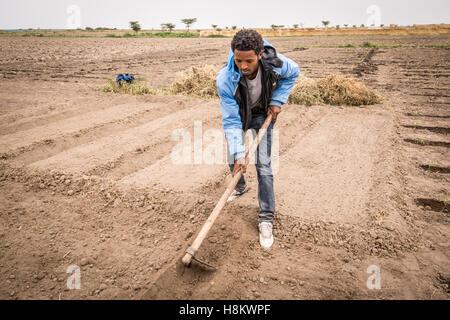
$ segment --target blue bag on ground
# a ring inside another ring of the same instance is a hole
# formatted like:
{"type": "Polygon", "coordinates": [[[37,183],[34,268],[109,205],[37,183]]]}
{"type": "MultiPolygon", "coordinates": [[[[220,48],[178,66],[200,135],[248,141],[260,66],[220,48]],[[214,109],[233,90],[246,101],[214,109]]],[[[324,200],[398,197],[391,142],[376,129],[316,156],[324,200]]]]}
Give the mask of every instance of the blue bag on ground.
{"type": "Polygon", "coordinates": [[[129,83],[130,83],[136,79],[131,75],[127,74],[119,74],[116,78],[116,83],[117,81],[120,85],[120,81],[123,80],[129,83]]]}

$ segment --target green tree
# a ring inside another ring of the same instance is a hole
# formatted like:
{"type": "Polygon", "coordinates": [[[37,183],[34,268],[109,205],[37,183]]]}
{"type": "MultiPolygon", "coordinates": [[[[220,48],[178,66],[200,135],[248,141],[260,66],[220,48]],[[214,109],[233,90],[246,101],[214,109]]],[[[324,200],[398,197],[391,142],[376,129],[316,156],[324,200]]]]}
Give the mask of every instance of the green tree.
{"type": "Polygon", "coordinates": [[[212,25],[213,29],[216,29],[218,25],[212,24],[211,27],[212,25]]]}
{"type": "Polygon", "coordinates": [[[232,29],[235,30],[236,30],[237,26],[232,26],[232,29]]]}
{"type": "Polygon", "coordinates": [[[293,28],[296,29],[298,28],[299,24],[293,24],[293,28]]]}
{"type": "Polygon", "coordinates": [[[186,26],[189,33],[190,24],[191,25],[197,21],[197,19],[195,18],[186,18],[181,20],[186,26]]]}
{"type": "Polygon", "coordinates": [[[137,34],[141,29],[141,27],[139,23],[137,22],[139,21],[131,21],[129,22],[130,24],[131,29],[135,31],[137,34]]]}
{"type": "Polygon", "coordinates": [[[173,29],[174,29],[176,25],[172,23],[163,23],[162,25],[161,23],[161,28],[162,26],[163,30],[169,30],[170,33],[173,29]]]}
{"type": "Polygon", "coordinates": [[[330,21],[326,20],[322,20],[324,21],[321,21],[325,28],[330,24],[330,21]]]}

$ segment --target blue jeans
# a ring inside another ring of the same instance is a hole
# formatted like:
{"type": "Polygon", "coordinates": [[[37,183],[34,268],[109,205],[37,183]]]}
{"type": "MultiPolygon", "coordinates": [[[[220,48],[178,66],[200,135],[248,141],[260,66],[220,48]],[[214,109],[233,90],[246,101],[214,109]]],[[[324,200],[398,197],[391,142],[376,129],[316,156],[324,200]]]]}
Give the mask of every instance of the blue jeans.
{"type": "MultiPolygon", "coordinates": [[[[260,209],[258,216],[259,222],[267,221],[272,222],[275,211],[275,205],[273,181],[273,177],[271,165],[272,132],[275,121],[272,121],[266,133],[262,139],[256,151],[255,158],[255,164],[257,172],[258,186],[258,198],[260,209]]],[[[251,124],[249,129],[252,129],[253,137],[255,138],[266,118],[266,115],[262,114],[253,114],[251,124]]],[[[227,151],[227,159],[231,172],[233,172],[234,166],[234,156],[227,151]]],[[[236,190],[243,190],[246,185],[246,181],[243,175],[236,186],[236,190]]],[[[243,137],[245,136],[245,132],[243,132],[243,137]]]]}

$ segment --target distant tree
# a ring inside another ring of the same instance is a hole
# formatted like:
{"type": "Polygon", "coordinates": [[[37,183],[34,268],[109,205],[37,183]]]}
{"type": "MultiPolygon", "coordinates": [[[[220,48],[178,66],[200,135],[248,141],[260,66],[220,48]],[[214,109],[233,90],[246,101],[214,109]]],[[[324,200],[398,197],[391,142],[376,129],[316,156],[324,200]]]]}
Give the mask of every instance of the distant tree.
{"type": "Polygon", "coordinates": [[[384,27],[384,24],[381,24],[380,27],[384,27]]]}
{"type": "Polygon", "coordinates": [[[276,29],[283,28],[286,26],[284,25],[278,25],[272,24],[271,27],[272,29],[276,29]]]}
{"type": "Polygon", "coordinates": [[[232,26],[232,29],[235,30],[236,30],[237,26],[232,26]]]}
{"type": "Polygon", "coordinates": [[[325,28],[330,24],[330,21],[326,20],[322,21],[321,21],[325,28]]]}
{"type": "Polygon", "coordinates": [[[167,23],[167,28],[168,28],[170,32],[176,27],[176,25],[171,23],[167,23]]]}
{"type": "Polygon", "coordinates": [[[339,29],[340,29],[340,25],[336,25],[336,28],[339,29]]]}
{"type": "Polygon", "coordinates": [[[186,18],[181,20],[186,26],[189,33],[190,24],[191,25],[197,21],[197,19],[195,18],[186,18]]]}
{"type": "Polygon", "coordinates": [[[162,25],[161,23],[161,28],[162,26],[163,30],[169,30],[170,33],[175,27],[175,24],[171,23],[163,23],[162,25]]]}
{"type": "Polygon", "coordinates": [[[218,25],[212,24],[211,27],[212,25],[213,29],[216,29],[218,25]]]}
{"type": "Polygon", "coordinates": [[[220,32],[221,31],[223,30],[220,28],[215,29],[220,32]]]}
{"type": "Polygon", "coordinates": [[[357,28],[357,25],[353,25],[353,28],[357,28]]]}
{"type": "Polygon", "coordinates": [[[293,24],[293,28],[296,29],[298,28],[299,24],[293,24]]]}
{"type": "Polygon", "coordinates": [[[348,26],[348,24],[344,24],[344,27],[347,28],[348,26]]]}
{"type": "Polygon", "coordinates": [[[363,24],[361,24],[360,27],[363,28],[366,26],[363,24]]]}
{"type": "Polygon", "coordinates": [[[129,23],[132,30],[134,30],[137,34],[141,29],[141,27],[139,23],[137,22],[139,21],[130,21],[129,23]]]}

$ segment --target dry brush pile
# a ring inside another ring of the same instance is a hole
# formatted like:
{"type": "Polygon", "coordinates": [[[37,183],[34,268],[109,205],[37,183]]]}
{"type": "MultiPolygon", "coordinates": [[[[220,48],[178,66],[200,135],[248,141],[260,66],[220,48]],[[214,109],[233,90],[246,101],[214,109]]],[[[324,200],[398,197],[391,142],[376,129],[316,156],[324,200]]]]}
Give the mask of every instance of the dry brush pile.
{"type": "Polygon", "coordinates": [[[316,80],[301,76],[297,80],[292,90],[288,102],[292,104],[313,105],[346,105],[350,106],[369,105],[380,103],[382,98],[369,89],[362,83],[351,77],[338,74],[333,74],[321,79],[316,80]]]}
{"type": "Polygon", "coordinates": [[[195,96],[205,98],[218,97],[217,89],[216,84],[216,78],[218,73],[214,67],[208,65],[201,68],[192,67],[179,74],[169,89],[170,92],[174,94],[183,94],[195,96]]]}

